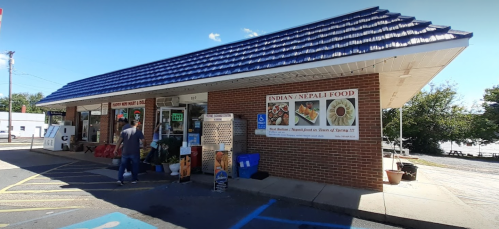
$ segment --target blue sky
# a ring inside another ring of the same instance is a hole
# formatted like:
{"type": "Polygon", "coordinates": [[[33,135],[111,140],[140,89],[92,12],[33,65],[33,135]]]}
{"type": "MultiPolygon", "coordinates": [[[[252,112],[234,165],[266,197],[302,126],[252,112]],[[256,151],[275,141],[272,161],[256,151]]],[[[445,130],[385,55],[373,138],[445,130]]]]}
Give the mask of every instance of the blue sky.
{"type": "MultiPolygon", "coordinates": [[[[499,1],[493,0],[432,0],[408,1],[392,0],[370,1],[296,0],[264,1],[257,0],[247,1],[218,1],[190,0],[178,1],[156,0],[141,1],[131,0],[95,0],[77,1],[55,0],[19,0],[13,1],[1,0],[0,6],[4,11],[0,31],[0,52],[11,50],[15,52],[15,74],[13,78],[13,92],[42,92],[47,95],[69,82],[112,71],[244,39],[252,35],[260,35],[304,24],[369,7],[376,6],[423,20],[429,20],[438,25],[450,25],[454,29],[475,32],[468,48],[432,81],[437,84],[450,80],[458,84],[458,91],[463,98],[463,102],[468,106],[482,98],[484,89],[499,84],[499,73],[496,69],[497,53],[499,53],[499,27],[493,24],[499,22],[499,1]]],[[[4,66],[0,71],[0,94],[8,95],[8,70],[4,66]]]]}

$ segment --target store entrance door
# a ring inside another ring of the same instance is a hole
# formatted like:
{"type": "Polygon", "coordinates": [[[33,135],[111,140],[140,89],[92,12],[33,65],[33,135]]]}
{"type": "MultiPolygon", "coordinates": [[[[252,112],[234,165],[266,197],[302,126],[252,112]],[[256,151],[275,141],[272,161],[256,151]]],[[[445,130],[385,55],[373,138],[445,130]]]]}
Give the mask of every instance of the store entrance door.
{"type": "Polygon", "coordinates": [[[160,120],[159,120],[162,124],[160,128],[160,139],[171,139],[170,143],[171,142],[169,150],[171,154],[172,153],[180,152],[180,148],[183,141],[186,141],[187,137],[187,121],[186,112],[185,108],[181,107],[160,107],[160,120]]]}

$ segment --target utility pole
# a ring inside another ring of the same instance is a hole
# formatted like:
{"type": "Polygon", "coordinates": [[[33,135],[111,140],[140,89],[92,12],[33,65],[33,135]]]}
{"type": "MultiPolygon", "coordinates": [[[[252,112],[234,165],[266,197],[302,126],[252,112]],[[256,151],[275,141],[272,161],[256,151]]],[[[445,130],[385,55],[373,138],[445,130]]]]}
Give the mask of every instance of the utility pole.
{"type": "Polygon", "coordinates": [[[10,51],[8,52],[9,58],[9,114],[8,121],[9,125],[8,130],[8,143],[11,143],[12,141],[11,130],[12,132],[12,71],[13,59],[14,51],[10,51]]]}

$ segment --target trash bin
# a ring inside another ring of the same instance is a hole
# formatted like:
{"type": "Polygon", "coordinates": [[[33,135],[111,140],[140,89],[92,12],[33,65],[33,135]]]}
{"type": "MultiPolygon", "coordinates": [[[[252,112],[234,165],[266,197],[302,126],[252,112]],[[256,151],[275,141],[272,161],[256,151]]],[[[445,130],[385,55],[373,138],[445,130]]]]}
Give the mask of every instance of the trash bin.
{"type": "Polygon", "coordinates": [[[403,176],[402,177],[403,180],[407,180],[412,181],[416,180],[417,175],[417,171],[418,167],[411,163],[405,163],[397,162],[397,166],[398,170],[400,170],[404,172],[403,176]]]}
{"type": "Polygon", "coordinates": [[[260,154],[256,153],[252,154],[242,154],[238,156],[237,157],[238,169],[238,173],[240,178],[250,179],[252,175],[256,173],[258,171],[258,167],[260,156],[260,154]]]}

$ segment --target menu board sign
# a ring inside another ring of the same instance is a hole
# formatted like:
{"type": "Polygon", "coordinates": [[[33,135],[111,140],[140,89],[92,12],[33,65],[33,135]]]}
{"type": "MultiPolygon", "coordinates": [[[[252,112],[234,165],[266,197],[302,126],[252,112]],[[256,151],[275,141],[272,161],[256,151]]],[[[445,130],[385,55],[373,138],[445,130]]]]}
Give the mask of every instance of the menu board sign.
{"type": "Polygon", "coordinates": [[[348,89],[346,90],[316,92],[278,95],[268,95],[266,99],[267,105],[267,120],[266,133],[267,137],[296,138],[327,139],[359,140],[358,109],[358,89],[348,89]]]}

